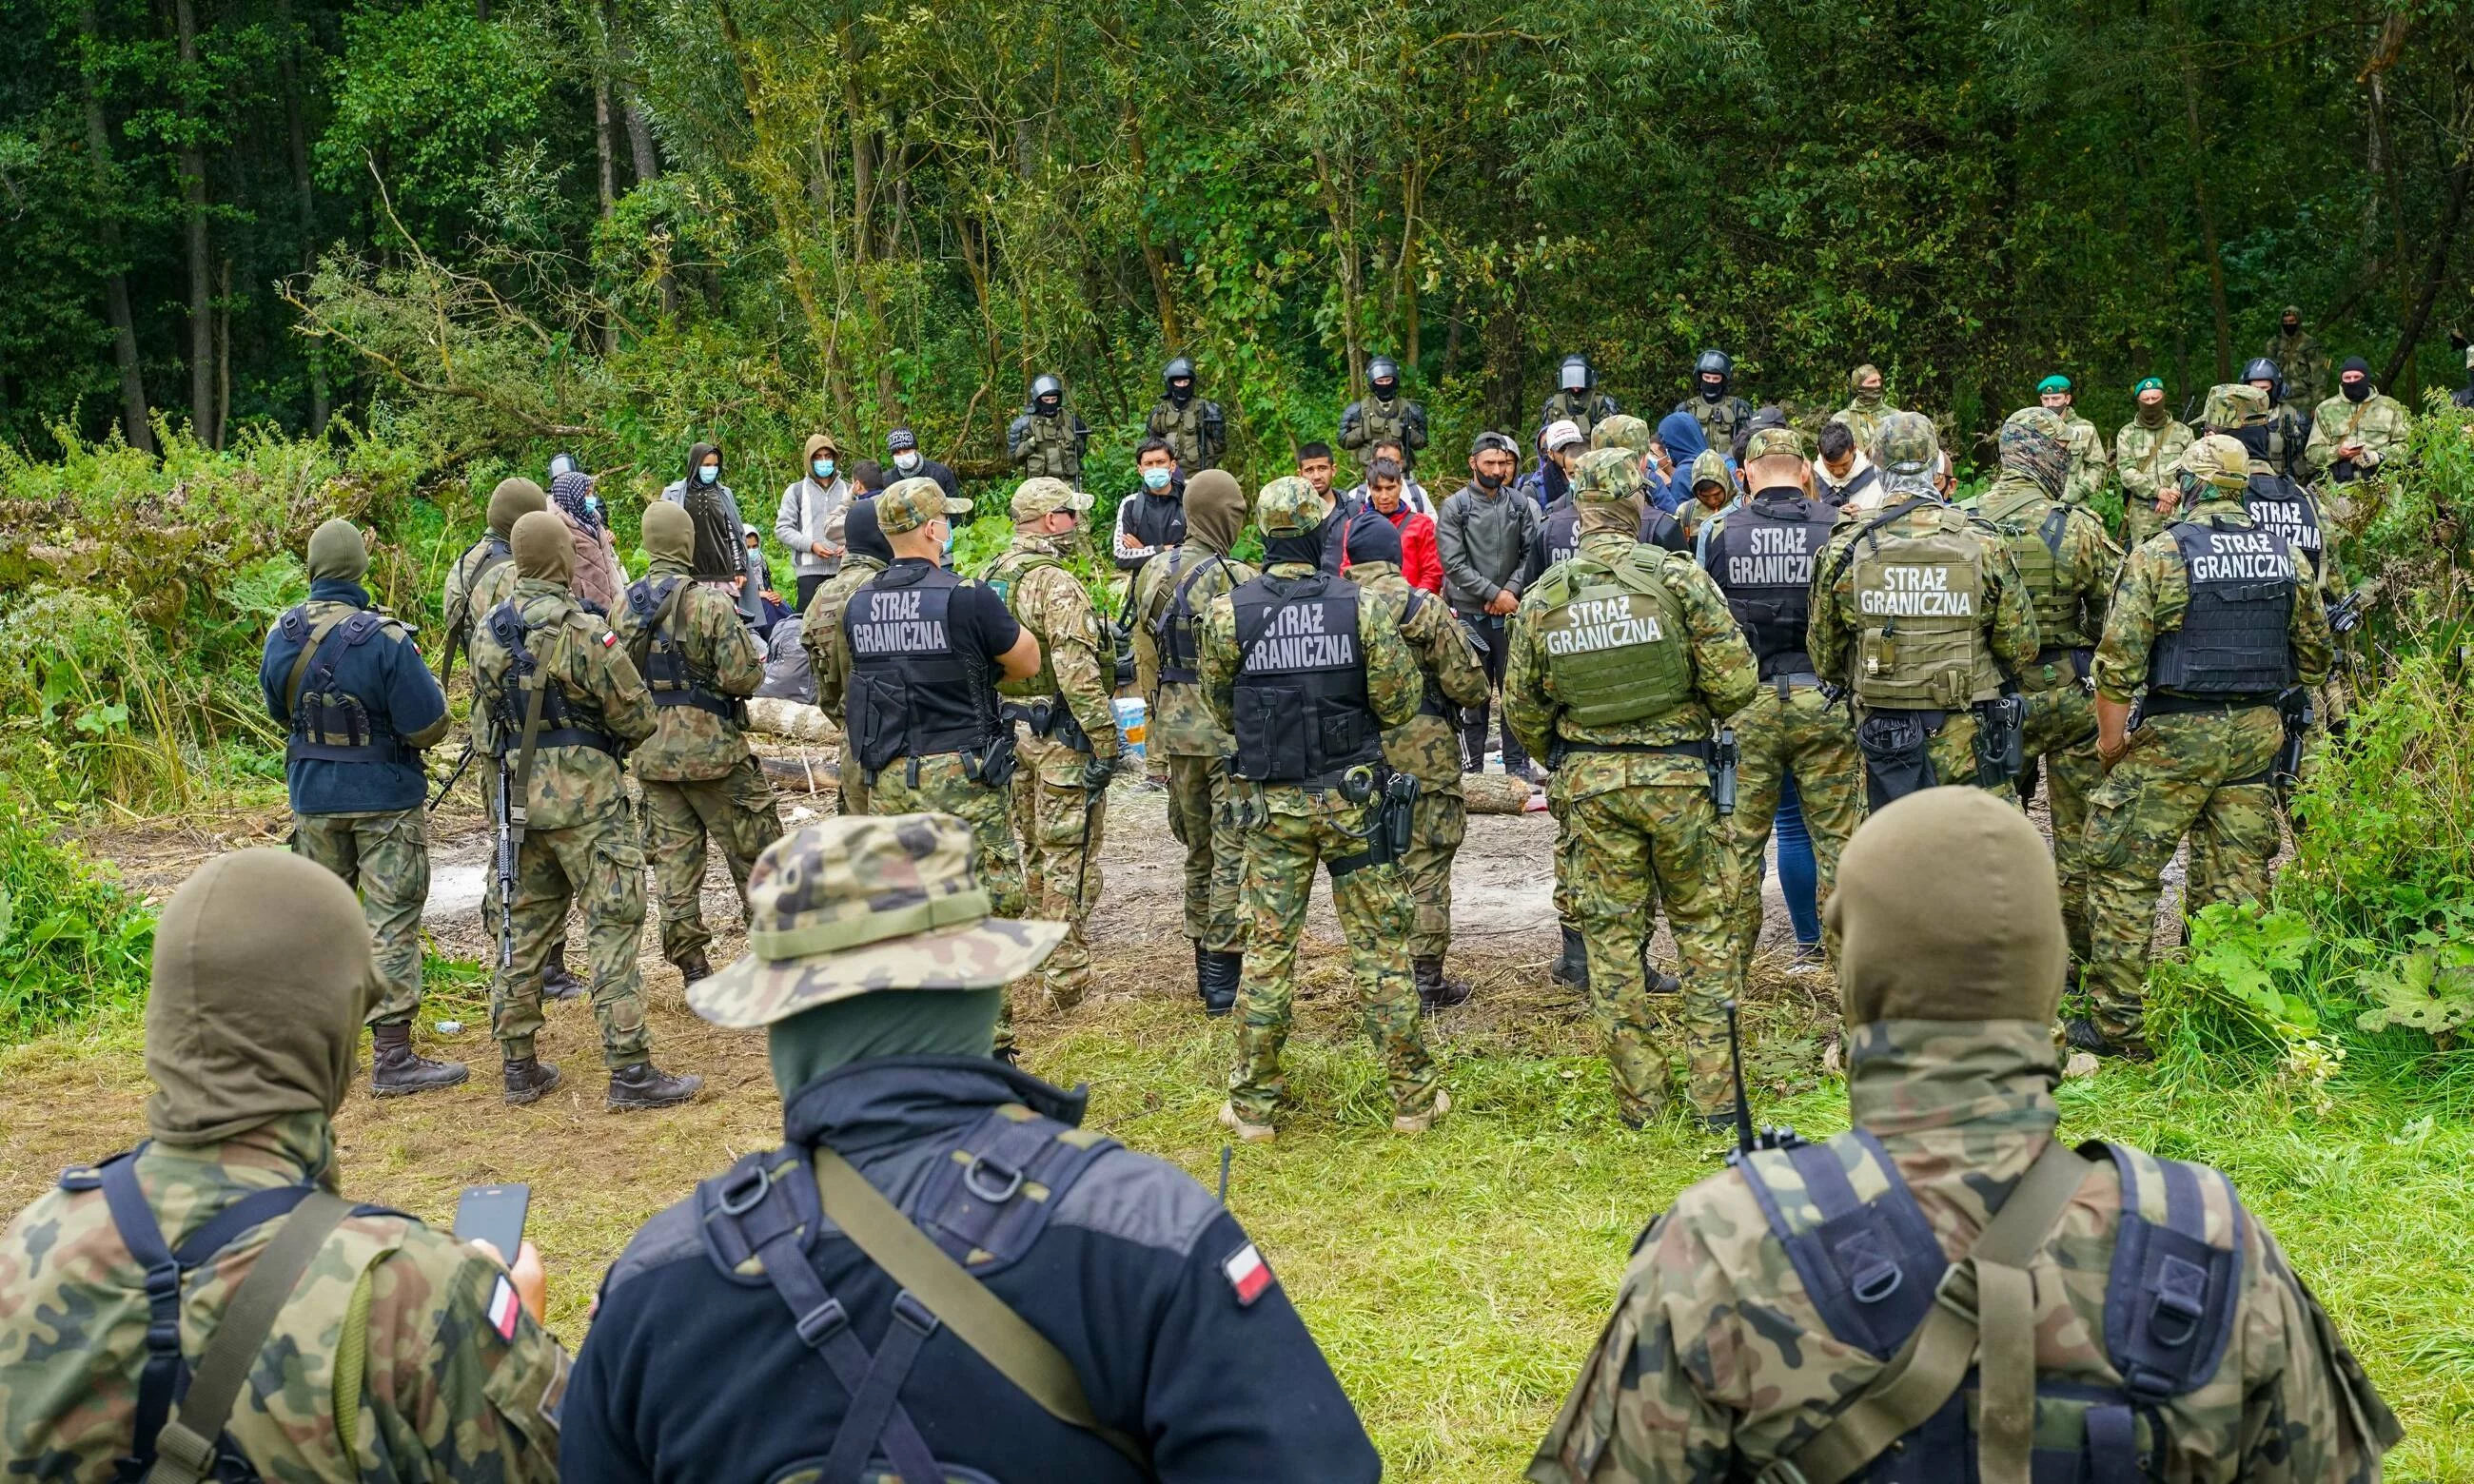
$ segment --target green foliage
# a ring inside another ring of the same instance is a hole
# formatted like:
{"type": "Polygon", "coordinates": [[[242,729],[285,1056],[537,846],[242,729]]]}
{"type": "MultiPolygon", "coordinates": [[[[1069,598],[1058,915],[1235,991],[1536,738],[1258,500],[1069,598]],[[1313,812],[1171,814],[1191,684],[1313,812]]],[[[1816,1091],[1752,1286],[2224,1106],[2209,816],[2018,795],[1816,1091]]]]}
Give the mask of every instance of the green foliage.
{"type": "Polygon", "coordinates": [[[47,826],[21,798],[0,798],[0,1043],[9,1043],[101,1012],[133,1009],[142,1002],[150,974],[154,913],[84,863],[73,849],[48,838],[47,826]]]}
{"type": "Polygon", "coordinates": [[[2207,986],[2223,1002],[2286,1040],[2305,1038],[2318,1031],[2318,1017],[2311,1003],[2288,988],[2301,971],[2314,935],[2301,915],[2287,909],[2265,910],[2254,904],[2213,903],[2192,919],[2190,963],[2197,981],[2207,986]]]}

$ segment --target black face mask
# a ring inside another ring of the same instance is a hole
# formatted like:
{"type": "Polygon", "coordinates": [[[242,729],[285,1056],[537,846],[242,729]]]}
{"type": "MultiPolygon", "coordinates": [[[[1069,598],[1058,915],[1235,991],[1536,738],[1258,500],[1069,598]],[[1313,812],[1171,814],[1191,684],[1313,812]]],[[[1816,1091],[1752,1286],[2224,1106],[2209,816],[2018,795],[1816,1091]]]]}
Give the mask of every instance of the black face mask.
{"type": "Polygon", "coordinates": [[[1726,394],[1727,384],[1724,380],[1713,382],[1705,380],[1700,383],[1700,395],[1705,401],[1714,404],[1726,394]]]}
{"type": "Polygon", "coordinates": [[[1322,535],[1319,531],[1311,534],[1264,538],[1264,544],[1267,562],[1280,562],[1320,565],[1323,548],[1322,535]]]}
{"type": "Polygon", "coordinates": [[[1504,482],[1500,477],[1480,473],[1473,473],[1473,482],[1477,488],[1492,492],[1500,490],[1504,482]]]}
{"type": "Polygon", "coordinates": [[[1375,381],[1370,383],[1371,394],[1378,399],[1388,401],[1394,396],[1397,386],[1396,381],[1375,381]]]}
{"type": "Polygon", "coordinates": [[[1034,406],[1040,416],[1055,416],[1061,405],[1061,399],[1055,396],[1042,396],[1034,400],[1034,406]]]}
{"type": "Polygon", "coordinates": [[[2345,399],[2357,403],[2365,402],[2375,390],[2367,378],[2356,381],[2341,383],[2341,391],[2345,399]]]}
{"type": "Polygon", "coordinates": [[[2284,335],[2288,337],[2292,337],[2300,334],[2301,326],[2299,321],[2282,321],[2281,328],[2284,335]]]}
{"type": "Polygon", "coordinates": [[[1194,391],[1193,383],[1189,381],[1170,382],[1168,390],[1169,397],[1177,405],[1182,406],[1192,398],[1194,391]]]}
{"type": "Polygon", "coordinates": [[[2266,460],[2271,429],[2268,424],[2262,423],[2232,429],[2229,435],[2239,443],[2255,458],[2266,460]]]}

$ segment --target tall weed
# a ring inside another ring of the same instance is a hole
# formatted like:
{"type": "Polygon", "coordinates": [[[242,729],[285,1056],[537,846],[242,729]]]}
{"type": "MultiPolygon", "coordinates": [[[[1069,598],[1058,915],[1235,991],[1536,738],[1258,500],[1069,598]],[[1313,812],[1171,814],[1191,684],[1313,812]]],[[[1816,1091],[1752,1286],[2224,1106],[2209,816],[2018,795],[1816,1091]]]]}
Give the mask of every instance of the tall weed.
{"type": "Polygon", "coordinates": [[[104,1011],[141,1005],[150,977],[155,914],[127,892],[85,864],[71,849],[48,837],[43,821],[18,800],[0,798],[0,1043],[17,1041],[53,1027],[104,1011]]]}

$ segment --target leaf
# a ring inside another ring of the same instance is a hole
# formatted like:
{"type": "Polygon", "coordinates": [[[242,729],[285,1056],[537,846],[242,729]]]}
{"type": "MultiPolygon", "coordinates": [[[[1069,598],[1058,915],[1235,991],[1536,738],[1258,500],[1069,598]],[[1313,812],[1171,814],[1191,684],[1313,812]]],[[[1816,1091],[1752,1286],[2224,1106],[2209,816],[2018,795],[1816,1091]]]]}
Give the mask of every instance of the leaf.
{"type": "Polygon", "coordinates": [[[2474,1021],[2474,976],[2461,971],[2438,972],[2436,953],[2424,950],[2406,955],[2395,971],[2365,969],[2357,975],[2356,982],[2376,1003],[2357,1017],[2357,1026],[2369,1033],[2396,1026],[2417,1029],[2438,1040],[2474,1021]]]}

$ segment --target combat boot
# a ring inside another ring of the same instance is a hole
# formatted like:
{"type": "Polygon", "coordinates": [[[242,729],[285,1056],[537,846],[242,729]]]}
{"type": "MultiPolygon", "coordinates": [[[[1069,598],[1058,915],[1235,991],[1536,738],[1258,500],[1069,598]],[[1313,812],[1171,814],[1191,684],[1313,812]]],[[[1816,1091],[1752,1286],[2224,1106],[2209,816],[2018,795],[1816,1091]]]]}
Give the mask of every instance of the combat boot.
{"type": "Polygon", "coordinates": [[[2142,1062],[2154,1061],[2154,1052],[2142,1041],[2115,1041],[2089,1018],[2074,1017],[2064,1021],[2065,1040],[2072,1048],[2088,1052],[2099,1058],[2142,1062]]]}
{"type": "Polygon", "coordinates": [[[1584,992],[1588,991],[1589,978],[1585,943],[1578,929],[1568,924],[1561,927],[1562,953],[1550,973],[1555,982],[1584,992]]]}
{"type": "Polygon", "coordinates": [[[691,986],[710,976],[713,970],[705,952],[699,948],[677,961],[675,966],[681,973],[684,986],[691,986]]]}
{"type": "Polygon", "coordinates": [[[521,1059],[505,1061],[503,1065],[504,1101],[511,1106],[528,1105],[539,1100],[556,1088],[563,1079],[555,1066],[544,1065],[535,1056],[521,1059]]]}
{"type": "Polygon", "coordinates": [[[1646,988],[1649,993],[1659,994],[1674,994],[1681,993],[1682,985],[1680,979],[1663,971],[1650,957],[1649,945],[1644,942],[1641,950],[1641,959],[1646,988]]]}
{"type": "Polygon", "coordinates": [[[1201,993],[1206,1017],[1225,1017],[1236,1006],[1243,970],[1243,954],[1235,951],[1210,951],[1205,954],[1205,976],[1201,993]]]}
{"type": "Polygon", "coordinates": [[[585,995],[590,987],[570,972],[565,962],[566,945],[563,940],[552,947],[546,959],[542,978],[542,996],[544,1000],[570,1000],[585,995]]]}
{"type": "Polygon", "coordinates": [[[607,1110],[617,1112],[658,1109],[692,1101],[704,1083],[702,1076],[693,1074],[674,1075],[662,1072],[647,1060],[613,1070],[605,1102],[607,1110]]]}
{"type": "Polygon", "coordinates": [[[416,1054],[411,1047],[409,1023],[380,1024],[373,1027],[372,1090],[376,1097],[399,1096],[460,1085],[469,1079],[465,1064],[426,1059],[416,1054]]]}
{"type": "Polygon", "coordinates": [[[1421,1135],[1430,1131],[1434,1124],[1447,1114],[1452,1105],[1448,1093],[1439,1089],[1429,1109],[1421,1114],[1396,1114],[1391,1127],[1395,1134],[1408,1135],[1421,1135]]]}
{"type": "Polygon", "coordinates": [[[1273,1141],[1276,1130],[1271,1123],[1251,1123],[1234,1109],[1234,1104],[1225,1102],[1218,1116],[1218,1122],[1241,1143],[1268,1143],[1273,1141]]]}
{"type": "Polygon", "coordinates": [[[1413,960],[1413,972],[1421,1008],[1428,1012],[1464,1004],[1471,995],[1471,986],[1466,981],[1444,979],[1443,971],[1443,962],[1440,957],[1413,960]]]}

